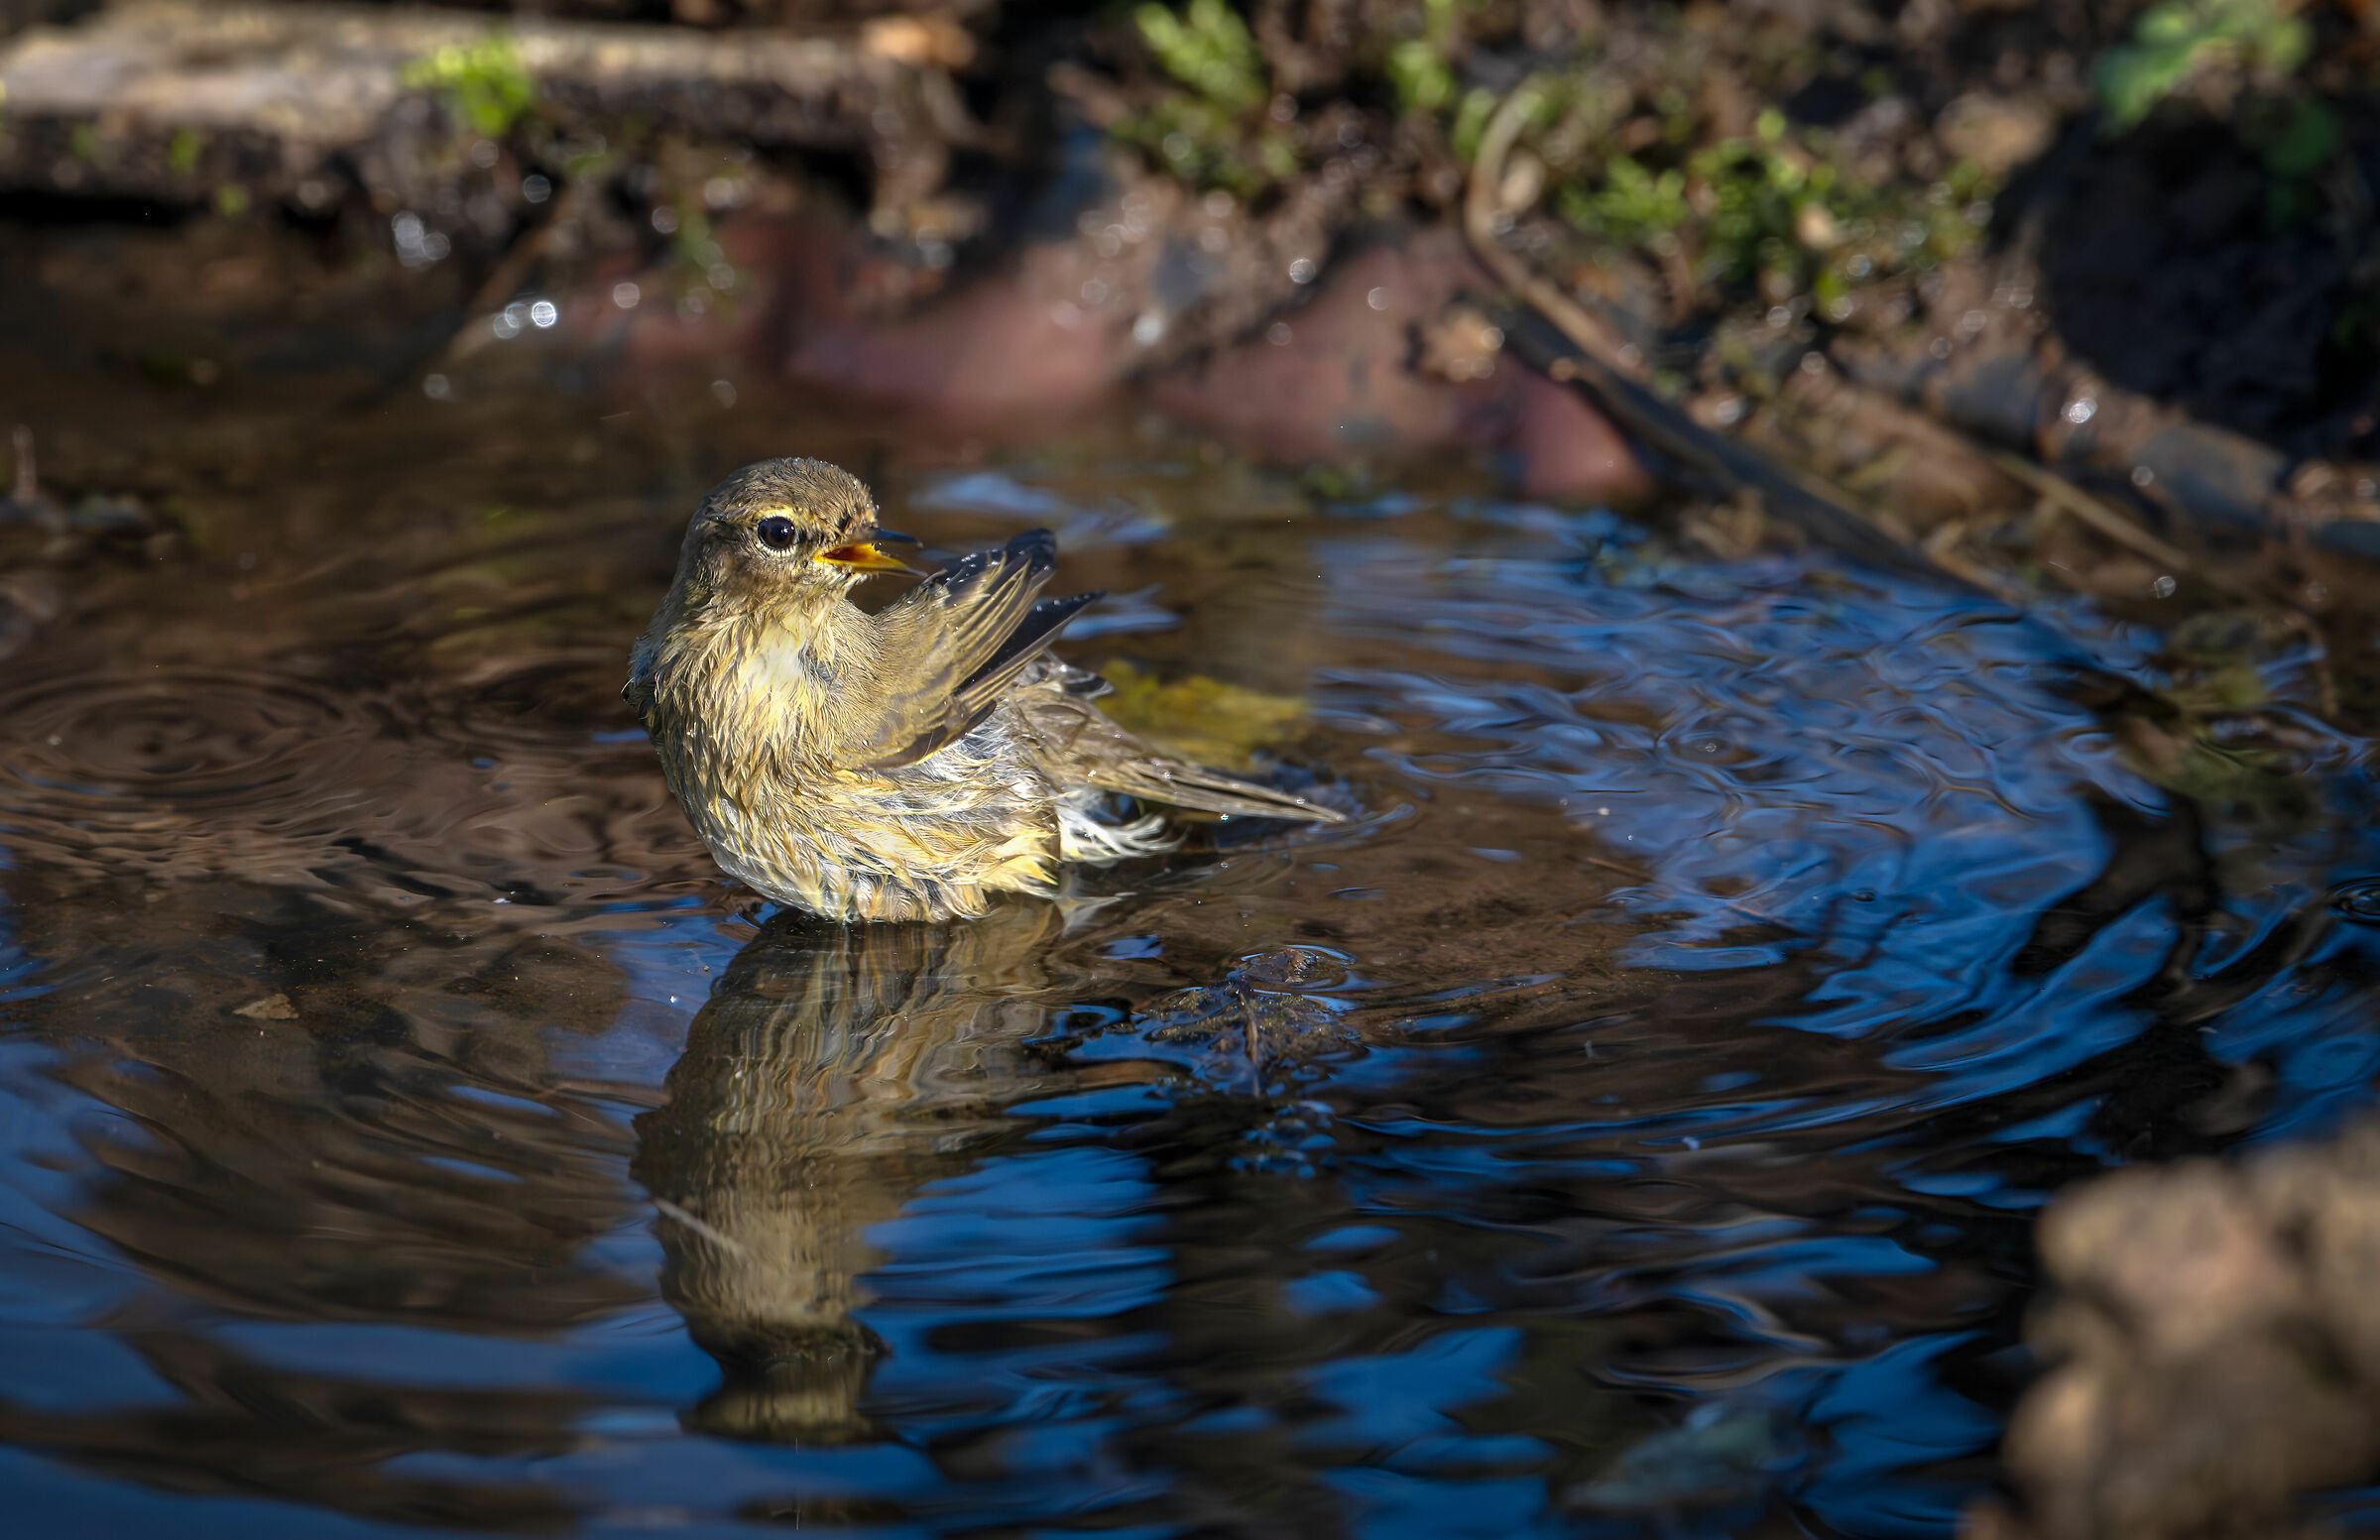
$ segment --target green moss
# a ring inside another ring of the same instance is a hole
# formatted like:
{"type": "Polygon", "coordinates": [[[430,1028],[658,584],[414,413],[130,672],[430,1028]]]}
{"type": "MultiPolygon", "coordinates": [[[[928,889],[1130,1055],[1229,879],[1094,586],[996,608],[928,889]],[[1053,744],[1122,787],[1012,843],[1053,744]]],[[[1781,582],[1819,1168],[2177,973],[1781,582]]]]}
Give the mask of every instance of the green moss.
{"type": "Polygon", "coordinates": [[[472,45],[447,45],[406,66],[401,79],[407,87],[434,90],[451,118],[486,138],[502,138],[536,100],[537,84],[522,63],[517,47],[511,38],[496,33],[472,45]]]}
{"type": "Polygon", "coordinates": [[[175,134],[169,145],[167,158],[169,169],[175,176],[187,176],[194,170],[204,146],[204,139],[197,131],[185,128],[175,134]]]}
{"type": "MultiPolygon", "coordinates": [[[[1662,28],[1632,34],[1633,53],[1606,58],[1591,39],[1572,57],[1506,90],[1465,82],[1466,61],[1475,46],[1502,47],[1512,22],[1510,7],[1480,0],[1413,0],[1371,13],[1404,30],[1359,46],[1340,95],[1349,102],[1385,101],[1404,116],[1394,142],[1383,142],[1381,207],[1397,196],[1446,197],[1443,163],[1475,164],[1487,126],[1508,100],[1522,119],[1507,185],[1525,188],[1509,217],[1530,222],[1534,261],[1549,272],[1610,266],[1617,253],[1636,254],[1671,287],[1678,313],[1716,314],[1750,300],[1837,324],[1906,312],[1900,294],[1976,239],[1997,185],[1975,167],[1961,163],[1928,186],[1863,164],[1864,176],[1825,132],[1793,124],[1773,105],[1757,112],[1748,132],[1721,132],[1736,101],[1773,99],[1820,64],[1770,47],[1749,57],[1677,14],[1662,28]],[[1395,181],[1418,165],[1429,175],[1395,181]]],[[[1272,120],[1264,56],[1236,11],[1219,0],[1146,6],[1132,13],[1167,84],[1118,131],[1182,181],[1252,197],[1339,153],[1337,144],[1307,144],[1297,126],[1272,120]]],[[[2315,125],[2291,125],[2287,143],[2301,158],[2319,148],[2315,125]]],[[[1889,90],[1889,78],[1874,76],[1870,91],[1889,90]]]]}
{"type": "Polygon", "coordinates": [[[1988,178],[1964,162],[1927,190],[1864,187],[1844,174],[1822,135],[1795,132],[1773,111],[1762,113],[1755,137],[1722,140],[1659,170],[1625,154],[1613,154],[1597,175],[1578,175],[1557,183],[1553,195],[1555,210],[1584,235],[1658,257],[1683,256],[1694,281],[1727,290],[1761,280],[1764,288],[1811,295],[1824,315],[1840,310],[1857,285],[1933,267],[1969,245],[1979,231],[1970,211],[1997,190],[1988,178]]]}
{"type": "Polygon", "coordinates": [[[1267,72],[1256,43],[1240,17],[1222,0],[1192,0],[1181,14],[1156,3],[1143,4],[1133,13],[1136,25],[1153,58],[1174,78],[1209,101],[1231,111],[1247,111],[1268,100],[1267,72]]]}
{"type": "Polygon", "coordinates": [[[1118,135],[1151,152],[1173,176],[1196,186],[1222,187],[1246,198],[1294,176],[1300,164],[1296,146],[1264,113],[1273,94],[1262,55],[1245,23],[1223,0],[1193,0],[1181,13],[1151,2],[1133,12],[1137,28],[1154,60],[1179,86],[1116,128],[1118,135]]]}
{"type": "Polygon", "coordinates": [[[2311,53],[2311,31],[2284,0],[2160,0],[2140,15],[2129,44],[2107,50],[2094,64],[2093,83],[2110,128],[2119,131],[2137,124],[2202,68],[2217,61],[2228,61],[2283,76],[2296,72],[2311,53]]]}
{"type": "Polygon", "coordinates": [[[1463,26],[1469,14],[1486,9],[1478,0],[1424,0],[1421,35],[1393,44],[1384,58],[1383,72],[1403,112],[1438,113],[1456,102],[1459,88],[1451,60],[1462,42],[1463,26]]]}

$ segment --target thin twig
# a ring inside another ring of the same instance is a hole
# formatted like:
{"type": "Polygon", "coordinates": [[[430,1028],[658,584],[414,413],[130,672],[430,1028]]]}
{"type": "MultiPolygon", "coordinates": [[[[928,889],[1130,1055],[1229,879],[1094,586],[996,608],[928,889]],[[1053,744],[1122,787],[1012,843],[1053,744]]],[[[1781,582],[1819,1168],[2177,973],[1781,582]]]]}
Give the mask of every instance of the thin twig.
{"type": "MultiPolygon", "coordinates": [[[[1525,121],[1531,87],[1525,82],[1506,97],[1488,120],[1467,185],[1464,222],[1467,238],[1482,261],[1536,316],[1577,350],[1577,356],[1535,360],[1551,378],[1573,383],[1619,427],[1655,453],[1702,471],[1731,490],[1747,488],[1759,494],[1765,509],[1822,542],[1881,565],[1923,569],[1927,561],[1905,533],[1818,478],[1775,461],[1743,443],[1706,427],[1654,392],[1643,378],[1642,359],[1614,331],[1497,241],[1493,227],[1494,199],[1504,161],[1525,121]]],[[[1507,327],[1507,337],[1523,351],[1556,352],[1507,327]]]]}
{"type": "Polygon", "coordinates": [[[2104,536],[2181,574],[2188,574],[2231,596],[2274,607],[2284,623],[2307,640],[2320,711],[2327,719],[2335,719],[2339,695],[2327,661],[2326,648],[2319,622],[2294,602],[2216,566],[2203,564],[2144,529],[2117,507],[2090,495],[2066,478],[2015,455],[2002,452],[1993,457],[2002,469],[2033,489],[2048,504],[2072,514],[2104,536]]]}
{"type": "Polygon", "coordinates": [[[2050,504],[2075,516],[2099,533],[2180,573],[2201,575],[2220,584],[2227,580],[2211,572],[2202,572],[2189,555],[2144,529],[2114,507],[2086,493],[2066,478],[2011,453],[2000,451],[1993,455],[1994,463],[2050,504]]]}
{"type": "Polygon", "coordinates": [[[2022,607],[2026,601],[2023,593],[1999,575],[1968,559],[1957,548],[1967,530],[1967,521],[1948,520],[1929,533],[1920,547],[1935,565],[2014,607],[2022,607]]]}
{"type": "Polygon", "coordinates": [[[1634,352],[1607,323],[1595,316],[1497,241],[1493,227],[1497,189],[1501,185],[1504,162],[1525,123],[1530,103],[1530,84],[1525,82],[1506,95],[1485,127],[1466,189],[1464,220],[1467,237],[1477,254],[1501,283],[1547,317],[1580,349],[1605,366],[1631,376],[1641,376],[1634,352]]]}
{"type": "Polygon", "coordinates": [[[546,219],[513,244],[472,296],[463,323],[424,369],[430,369],[466,358],[491,342],[493,334],[477,324],[504,307],[527,280],[561,228],[575,218],[579,201],[584,197],[582,181],[564,180],[552,195],[546,219]]]}

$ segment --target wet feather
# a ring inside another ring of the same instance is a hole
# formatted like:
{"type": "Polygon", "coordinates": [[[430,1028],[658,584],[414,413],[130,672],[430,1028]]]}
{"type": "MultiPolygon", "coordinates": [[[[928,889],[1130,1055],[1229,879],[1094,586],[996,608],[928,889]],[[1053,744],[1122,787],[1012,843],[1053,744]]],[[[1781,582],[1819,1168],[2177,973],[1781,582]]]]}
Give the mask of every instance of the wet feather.
{"type": "Polygon", "coordinates": [[[978,916],[1003,892],[1053,895],[1066,863],[1106,864],[1171,846],[1161,815],[1109,818],[1114,793],[1230,815],[1340,822],[1337,811],[1262,785],[1167,758],[1105,717],[1094,703],[1098,680],[1045,652],[1091,595],[1040,600],[1055,563],[1054,538],[1038,530],[955,564],[872,617],[847,600],[881,539],[873,498],[854,477],[821,461],[776,459],[744,469],[712,491],[689,524],[676,578],[635,651],[625,695],[652,737],[672,791],[724,870],[769,896],[832,918],[884,921],[978,916]]]}

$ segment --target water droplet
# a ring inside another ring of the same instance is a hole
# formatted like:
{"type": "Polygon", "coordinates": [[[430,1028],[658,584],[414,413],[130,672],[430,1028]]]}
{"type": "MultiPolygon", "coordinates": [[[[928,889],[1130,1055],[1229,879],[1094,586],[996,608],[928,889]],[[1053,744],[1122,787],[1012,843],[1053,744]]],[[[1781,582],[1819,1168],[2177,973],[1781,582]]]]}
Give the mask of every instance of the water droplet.
{"type": "Polygon", "coordinates": [[[525,178],[521,184],[521,193],[525,200],[532,204],[541,204],[551,196],[552,185],[549,179],[540,175],[534,174],[525,178]]]}
{"type": "Polygon", "coordinates": [[[1385,310],[1388,302],[1388,291],[1383,287],[1374,287],[1368,291],[1367,301],[1369,308],[1376,311],[1385,310]]]}
{"type": "Polygon", "coordinates": [[[2154,596],[2161,599],[2172,597],[2179,587],[2176,578],[2168,573],[2157,577],[2150,586],[2154,596]]]}
{"type": "Polygon", "coordinates": [[[624,310],[634,308],[641,300],[641,290],[637,284],[625,281],[614,285],[612,292],[612,299],[616,306],[624,310]]]}
{"type": "Polygon", "coordinates": [[[1294,284],[1303,285],[1311,282],[1317,273],[1317,266],[1310,258],[1300,257],[1290,261],[1287,271],[1288,276],[1294,284]]]}
{"type": "Polygon", "coordinates": [[[2070,403],[2064,410],[2063,415],[2070,424],[2081,425],[2089,421],[2096,412],[2097,404],[2094,399],[2088,396],[2082,396],[2070,403]]]}
{"type": "Polygon", "coordinates": [[[553,301],[541,299],[533,303],[529,309],[530,320],[537,327],[543,329],[552,327],[558,321],[558,308],[553,301]]]}

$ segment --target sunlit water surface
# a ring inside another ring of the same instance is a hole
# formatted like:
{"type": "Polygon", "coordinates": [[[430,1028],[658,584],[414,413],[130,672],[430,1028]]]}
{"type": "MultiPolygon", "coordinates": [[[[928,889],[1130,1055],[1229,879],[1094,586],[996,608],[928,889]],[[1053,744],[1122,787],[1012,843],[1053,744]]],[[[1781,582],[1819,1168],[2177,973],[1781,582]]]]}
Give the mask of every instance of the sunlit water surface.
{"type": "Polygon", "coordinates": [[[2379,868],[2362,747],[2305,723],[2291,796],[2188,801],[2132,769],[2108,703],[2160,678],[2157,635],[2078,608],[2033,613],[1819,555],[1717,560],[1641,523],[1452,490],[1333,503],[1155,438],[956,462],[813,432],[752,402],[735,414],[485,416],[466,405],[252,428],[247,461],[128,426],[121,461],[190,454],[178,546],[25,557],[0,701],[0,1481],[14,1533],[218,1536],[806,1528],[865,1534],[1371,1535],[1940,1534],[1991,1477],[2044,1196],[2110,1163],[2313,1132],[2368,1099],[2378,953],[2346,889],[2379,868]],[[1235,829],[1090,885],[1107,904],[1017,905],[974,926],[838,929],[771,917],[719,880],[675,813],[616,689],[695,495],[741,459],[791,448],[847,457],[944,554],[1046,522],[1065,535],[1065,582],[1111,590],[1070,651],[1308,698],[1315,716],[1274,772],[1319,777],[1363,813],[1339,830],[1235,829]]]}

